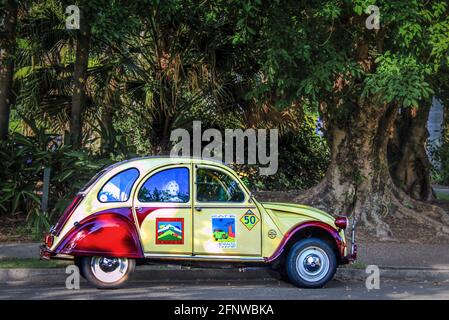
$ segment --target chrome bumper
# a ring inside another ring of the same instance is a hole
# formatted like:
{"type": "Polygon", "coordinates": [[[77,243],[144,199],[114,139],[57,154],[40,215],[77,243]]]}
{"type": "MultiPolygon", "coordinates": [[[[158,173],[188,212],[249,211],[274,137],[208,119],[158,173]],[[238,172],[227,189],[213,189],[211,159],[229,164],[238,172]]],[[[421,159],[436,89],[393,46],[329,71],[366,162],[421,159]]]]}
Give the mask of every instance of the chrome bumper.
{"type": "Polygon", "coordinates": [[[342,262],[346,264],[355,262],[357,259],[357,246],[355,236],[355,221],[353,221],[351,232],[351,249],[350,253],[343,257],[342,262]]]}
{"type": "Polygon", "coordinates": [[[41,260],[50,260],[52,255],[51,251],[49,250],[45,244],[44,244],[39,247],[39,255],[41,260]]]}

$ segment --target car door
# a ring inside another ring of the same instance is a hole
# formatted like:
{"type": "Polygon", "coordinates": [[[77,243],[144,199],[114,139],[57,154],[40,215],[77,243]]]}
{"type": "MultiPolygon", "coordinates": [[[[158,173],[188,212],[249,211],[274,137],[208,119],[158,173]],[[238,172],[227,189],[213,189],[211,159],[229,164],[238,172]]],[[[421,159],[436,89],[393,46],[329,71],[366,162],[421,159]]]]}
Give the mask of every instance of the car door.
{"type": "Polygon", "coordinates": [[[232,172],[215,166],[195,165],[194,172],[195,176],[194,189],[193,231],[194,255],[227,255],[250,256],[261,256],[261,216],[256,206],[251,201],[248,193],[239,180],[232,172]]]}
{"type": "Polygon", "coordinates": [[[139,183],[135,196],[133,208],[141,239],[144,252],[147,254],[165,253],[170,254],[192,254],[192,198],[191,185],[192,173],[190,164],[185,165],[167,166],[151,172],[139,183]]]}

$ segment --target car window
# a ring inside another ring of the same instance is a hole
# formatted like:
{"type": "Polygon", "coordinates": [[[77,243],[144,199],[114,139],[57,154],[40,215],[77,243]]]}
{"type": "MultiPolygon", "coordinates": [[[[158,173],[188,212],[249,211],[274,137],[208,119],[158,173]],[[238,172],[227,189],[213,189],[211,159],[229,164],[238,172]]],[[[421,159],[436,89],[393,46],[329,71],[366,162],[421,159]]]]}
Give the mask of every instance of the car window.
{"type": "Polygon", "coordinates": [[[130,168],[119,173],[114,176],[103,186],[98,195],[99,202],[124,202],[128,200],[130,195],[131,190],[133,186],[139,175],[139,171],[135,168],[130,168]]]}
{"type": "Polygon", "coordinates": [[[139,191],[138,196],[138,201],[143,202],[188,203],[190,198],[189,187],[189,169],[185,168],[173,168],[171,169],[167,169],[156,173],[147,179],[139,191]]]}
{"type": "Polygon", "coordinates": [[[245,197],[237,181],[227,174],[221,171],[210,169],[201,168],[197,170],[196,177],[197,194],[196,197],[198,201],[205,202],[243,202],[245,197]]]}

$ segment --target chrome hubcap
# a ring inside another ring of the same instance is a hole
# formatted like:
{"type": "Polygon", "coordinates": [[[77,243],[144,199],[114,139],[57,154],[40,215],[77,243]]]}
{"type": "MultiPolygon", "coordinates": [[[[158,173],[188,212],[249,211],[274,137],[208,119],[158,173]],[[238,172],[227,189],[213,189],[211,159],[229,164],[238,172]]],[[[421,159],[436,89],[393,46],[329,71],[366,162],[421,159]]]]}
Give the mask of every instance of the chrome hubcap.
{"type": "Polygon", "coordinates": [[[119,267],[119,260],[116,258],[110,258],[102,257],[101,259],[100,257],[99,265],[100,269],[105,272],[112,272],[117,268],[119,267]]]}
{"type": "Polygon", "coordinates": [[[310,254],[304,259],[303,263],[306,270],[312,273],[318,271],[321,266],[321,261],[318,255],[314,254],[310,254]]]}
{"type": "Polygon", "coordinates": [[[329,257],[327,255],[325,251],[318,247],[309,247],[302,250],[298,256],[296,260],[296,267],[297,271],[302,278],[307,281],[311,282],[315,282],[319,281],[325,277],[329,271],[330,265],[329,257]]]}
{"type": "Polygon", "coordinates": [[[119,258],[97,257],[93,257],[91,260],[91,268],[92,272],[97,279],[103,282],[112,283],[118,281],[125,276],[128,269],[128,258],[119,258]]]}

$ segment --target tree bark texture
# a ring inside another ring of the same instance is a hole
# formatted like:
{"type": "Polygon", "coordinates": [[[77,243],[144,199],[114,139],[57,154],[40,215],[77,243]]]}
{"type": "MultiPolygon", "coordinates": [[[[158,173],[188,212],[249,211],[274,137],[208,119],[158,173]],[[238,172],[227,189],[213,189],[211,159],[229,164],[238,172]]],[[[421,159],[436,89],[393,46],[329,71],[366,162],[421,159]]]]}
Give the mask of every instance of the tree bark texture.
{"type": "Polygon", "coordinates": [[[4,18],[4,27],[0,34],[1,35],[0,40],[0,140],[4,140],[8,137],[10,111],[13,98],[12,88],[14,69],[14,56],[16,37],[16,30],[18,5],[16,0],[6,0],[4,9],[5,13],[4,18]]]}
{"type": "Polygon", "coordinates": [[[393,135],[390,141],[388,151],[390,166],[390,171],[396,186],[402,189],[410,196],[415,199],[423,201],[430,201],[434,199],[430,178],[430,162],[426,150],[426,145],[428,137],[427,125],[431,104],[431,102],[427,103],[423,103],[417,108],[403,108],[397,118],[395,122],[393,135]]]}
{"type": "Polygon", "coordinates": [[[439,232],[445,235],[449,234],[449,217],[445,211],[438,207],[414,200],[394,184],[389,171],[387,154],[388,144],[398,112],[397,106],[372,102],[368,104],[359,102],[345,121],[328,119],[326,125],[331,151],[331,163],[323,180],[316,186],[296,198],[296,202],[309,204],[335,215],[346,215],[369,230],[370,234],[380,239],[392,239],[394,236],[387,221],[390,216],[412,218],[421,223],[432,225],[439,232]]]}
{"type": "Polygon", "coordinates": [[[71,139],[72,145],[76,148],[81,146],[82,142],[82,117],[86,104],[86,92],[87,72],[88,66],[91,34],[90,29],[89,20],[86,13],[80,10],[80,29],[78,30],[76,48],[76,56],[74,68],[74,87],[72,97],[70,128],[71,139]]]}

